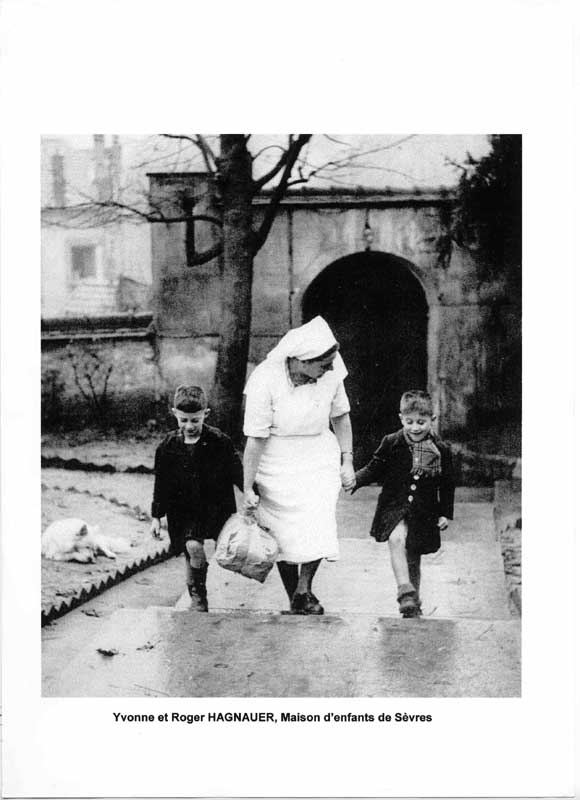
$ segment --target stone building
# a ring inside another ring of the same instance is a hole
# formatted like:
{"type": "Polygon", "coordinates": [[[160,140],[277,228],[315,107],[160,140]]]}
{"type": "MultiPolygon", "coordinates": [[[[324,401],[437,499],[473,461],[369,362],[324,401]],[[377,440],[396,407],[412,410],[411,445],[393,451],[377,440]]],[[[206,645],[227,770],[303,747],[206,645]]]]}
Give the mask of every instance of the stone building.
{"type": "MultiPolygon", "coordinates": [[[[465,439],[489,425],[519,424],[521,409],[521,293],[519,283],[499,264],[488,270],[475,253],[454,247],[449,232],[451,189],[316,189],[290,193],[281,203],[267,241],[255,258],[252,324],[248,373],[288,329],[322,313],[334,330],[349,371],[347,382],[359,458],[368,455],[381,436],[398,425],[397,406],[400,393],[408,387],[427,386],[434,398],[440,431],[449,437],[465,439]]],[[[43,420],[47,426],[91,423],[90,387],[79,388],[82,360],[93,363],[97,394],[106,390],[110,422],[140,424],[167,411],[167,402],[176,383],[190,381],[212,388],[221,320],[221,260],[189,268],[188,253],[210,246],[215,231],[206,223],[140,224],[123,221],[102,225],[77,225],[74,208],[88,186],[94,197],[110,197],[123,170],[119,141],[95,135],[92,148],[81,151],[58,139],[43,140],[42,324],[43,420]]],[[[160,172],[149,175],[151,198],[182,213],[187,208],[216,215],[206,173],[160,172]]],[[[269,199],[267,194],[255,200],[258,219],[269,199]]]]}
{"type": "MultiPolygon", "coordinates": [[[[399,191],[307,191],[291,195],[282,202],[268,240],[255,258],[249,371],[287,330],[321,313],[333,328],[349,371],[347,385],[359,454],[367,455],[383,434],[396,427],[399,394],[408,387],[427,387],[433,395],[440,429],[444,435],[465,435],[470,430],[494,420],[519,417],[520,399],[521,303],[519,293],[505,278],[489,281],[474,255],[452,246],[449,235],[450,196],[445,190],[399,191]]],[[[170,387],[181,381],[194,381],[212,387],[220,322],[220,267],[218,259],[201,267],[187,267],[187,250],[191,237],[212,236],[205,227],[182,224],[151,226],[156,356],[160,386],[170,387]]],[[[169,203],[204,196],[207,175],[184,174],[151,174],[151,192],[169,203]]]]}
{"type": "Polygon", "coordinates": [[[76,148],[65,137],[47,137],[42,139],[41,160],[41,224],[41,313],[43,318],[79,317],[141,311],[149,307],[151,279],[151,250],[148,224],[136,224],[139,220],[122,219],[112,211],[106,213],[95,208],[90,211],[82,210],[91,200],[106,201],[115,197],[124,178],[123,155],[119,137],[113,135],[107,147],[104,135],[93,135],[92,147],[76,148]]]}

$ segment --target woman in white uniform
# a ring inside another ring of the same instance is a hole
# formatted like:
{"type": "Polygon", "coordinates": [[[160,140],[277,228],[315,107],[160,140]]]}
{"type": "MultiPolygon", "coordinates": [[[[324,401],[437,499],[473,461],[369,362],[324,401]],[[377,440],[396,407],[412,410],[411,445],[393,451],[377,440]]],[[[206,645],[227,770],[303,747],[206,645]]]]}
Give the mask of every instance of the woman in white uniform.
{"type": "Polygon", "coordinates": [[[246,400],[244,433],[248,437],[244,455],[244,506],[246,510],[257,509],[258,521],[272,531],[280,547],[278,568],[294,614],[323,614],[324,609],[312,592],[312,581],[322,558],[335,561],[339,556],[336,522],[336,506],[341,485],[348,490],[355,483],[352,459],[352,432],[349,412],[350,408],[343,381],[348,373],[338,352],[338,345],[327,323],[319,316],[306,324],[288,332],[251,375],[245,390],[246,400]]]}

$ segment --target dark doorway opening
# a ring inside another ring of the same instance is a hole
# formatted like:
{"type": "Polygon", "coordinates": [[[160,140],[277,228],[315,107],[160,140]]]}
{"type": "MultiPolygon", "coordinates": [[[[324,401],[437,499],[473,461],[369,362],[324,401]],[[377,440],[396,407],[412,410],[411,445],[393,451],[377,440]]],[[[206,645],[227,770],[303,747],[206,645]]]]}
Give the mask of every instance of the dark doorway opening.
{"type": "Polygon", "coordinates": [[[410,388],[427,388],[427,330],[428,308],[423,289],[404,259],[392,255],[365,252],[351,255],[334,262],[315,278],[304,294],[302,309],[304,323],[319,314],[326,319],[340,344],[340,350],[349,372],[345,383],[350,400],[354,438],[355,466],[361,466],[371,455],[383,436],[399,428],[398,407],[401,393],[410,388]]]}

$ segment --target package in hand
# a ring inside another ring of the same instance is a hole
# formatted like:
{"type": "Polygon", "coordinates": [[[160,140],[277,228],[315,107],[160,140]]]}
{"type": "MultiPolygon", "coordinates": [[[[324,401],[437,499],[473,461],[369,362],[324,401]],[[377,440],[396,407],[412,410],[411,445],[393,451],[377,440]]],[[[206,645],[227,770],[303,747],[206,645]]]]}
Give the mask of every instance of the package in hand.
{"type": "Polygon", "coordinates": [[[222,567],[263,583],[276,561],[278,553],[278,545],[270,531],[259,524],[254,514],[234,514],[226,523],[219,535],[216,545],[215,557],[218,564],[222,567]]]}

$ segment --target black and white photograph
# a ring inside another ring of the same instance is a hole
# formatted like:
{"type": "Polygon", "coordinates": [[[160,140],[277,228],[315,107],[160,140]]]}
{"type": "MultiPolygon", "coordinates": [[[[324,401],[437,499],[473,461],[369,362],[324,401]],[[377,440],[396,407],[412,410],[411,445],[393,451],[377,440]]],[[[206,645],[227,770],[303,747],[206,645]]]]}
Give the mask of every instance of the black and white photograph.
{"type": "Polygon", "coordinates": [[[43,692],[44,696],[311,697],[516,697],[520,695],[521,533],[521,135],[167,134],[143,137],[96,134],[42,138],[42,558],[43,692]]]}
{"type": "Polygon", "coordinates": [[[3,797],[11,798],[574,797],[578,790],[575,503],[577,230],[578,17],[572,3],[473,2],[362,3],[166,0],[5,0],[2,11],[1,282],[2,706],[3,797]]]}

